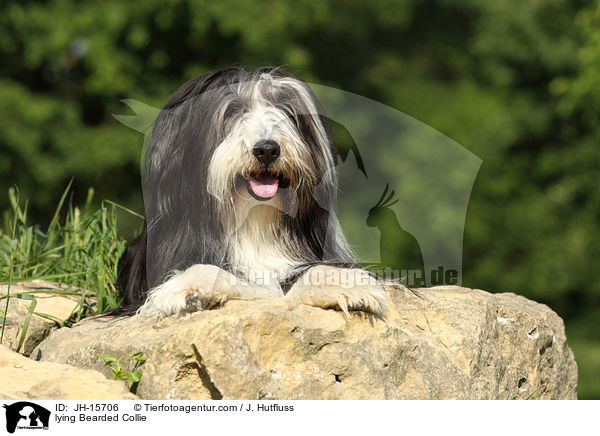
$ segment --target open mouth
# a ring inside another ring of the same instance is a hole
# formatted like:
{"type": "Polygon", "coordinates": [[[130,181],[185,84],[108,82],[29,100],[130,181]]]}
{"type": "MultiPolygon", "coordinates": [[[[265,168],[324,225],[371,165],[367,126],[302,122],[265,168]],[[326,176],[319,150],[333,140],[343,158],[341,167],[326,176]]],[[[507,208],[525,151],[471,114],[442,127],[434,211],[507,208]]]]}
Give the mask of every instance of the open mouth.
{"type": "Polygon", "coordinates": [[[279,188],[284,188],[289,186],[289,181],[280,173],[265,170],[265,171],[251,173],[245,178],[248,183],[248,191],[256,200],[264,201],[272,198],[276,195],[279,188]]]}

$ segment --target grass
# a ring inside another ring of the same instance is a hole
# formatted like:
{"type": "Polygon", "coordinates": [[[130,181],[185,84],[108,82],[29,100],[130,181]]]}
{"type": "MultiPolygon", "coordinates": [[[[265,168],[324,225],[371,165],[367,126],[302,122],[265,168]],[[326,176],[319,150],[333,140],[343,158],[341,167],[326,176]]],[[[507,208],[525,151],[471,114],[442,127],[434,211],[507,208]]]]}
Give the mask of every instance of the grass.
{"type": "Polygon", "coordinates": [[[107,200],[102,201],[98,209],[92,208],[93,189],[89,190],[85,204],[81,208],[73,206],[72,202],[67,200],[70,189],[70,183],[59,200],[56,212],[47,228],[43,231],[39,225],[29,224],[27,217],[27,201],[21,201],[18,191],[12,187],[9,191],[11,209],[4,216],[4,224],[0,231],[0,283],[9,285],[9,291],[6,296],[0,297],[0,315],[3,325],[6,317],[2,315],[10,309],[9,302],[11,298],[23,298],[32,300],[32,312],[35,307],[35,299],[25,293],[10,293],[10,285],[19,282],[41,279],[73,286],[76,290],[49,290],[50,293],[75,295],[79,297],[79,303],[71,318],[73,322],[78,321],[82,316],[110,311],[119,307],[119,296],[115,285],[118,261],[128,243],[117,235],[117,210],[121,209],[141,219],[144,217],[107,200]],[[92,310],[83,303],[91,297],[97,302],[92,310]]]}

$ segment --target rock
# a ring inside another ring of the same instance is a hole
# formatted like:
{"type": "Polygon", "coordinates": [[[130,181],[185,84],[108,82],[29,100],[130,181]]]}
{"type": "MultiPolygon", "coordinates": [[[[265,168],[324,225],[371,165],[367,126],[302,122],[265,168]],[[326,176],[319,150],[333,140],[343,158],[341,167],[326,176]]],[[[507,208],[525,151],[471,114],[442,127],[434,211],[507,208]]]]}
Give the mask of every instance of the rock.
{"type": "Polygon", "coordinates": [[[158,322],[136,316],[125,318],[100,318],[85,320],[75,327],[57,330],[32,353],[32,357],[108,372],[96,355],[103,354],[118,356],[140,350],[148,360],[139,368],[144,373],[135,393],[143,399],[525,399],[576,399],[577,367],[572,353],[567,345],[563,321],[546,306],[511,293],[493,294],[478,290],[447,286],[410,291],[402,287],[388,288],[393,304],[386,320],[305,306],[290,307],[283,301],[230,301],[222,308],[179,317],[172,316],[158,322]]]}
{"type": "Polygon", "coordinates": [[[105,376],[97,371],[76,368],[64,364],[49,362],[37,362],[12,351],[4,345],[0,345],[0,379],[2,383],[0,387],[0,399],[20,400],[25,399],[90,399],[101,400],[138,399],[127,390],[124,381],[107,380],[105,376]]]}
{"type": "MultiPolygon", "coordinates": [[[[36,346],[55,329],[63,325],[71,316],[81,300],[79,296],[53,294],[52,291],[68,291],[77,290],[66,286],[40,280],[36,280],[29,282],[19,283],[11,285],[10,294],[14,295],[25,292],[35,296],[37,303],[28,328],[26,334],[24,342],[20,350],[17,350],[31,300],[15,298],[10,298],[2,344],[7,345],[14,351],[19,351],[25,355],[29,355],[36,346]],[[54,319],[49,319],[38,314],[48,315],[54,319]]],[[[1,299],[0,304],[0,325],[1,327],[2,316],[6,308],[6,299],[1,299]]],[[[0,285],[0,297],[7,294],[8,285],[0,285]]]]}

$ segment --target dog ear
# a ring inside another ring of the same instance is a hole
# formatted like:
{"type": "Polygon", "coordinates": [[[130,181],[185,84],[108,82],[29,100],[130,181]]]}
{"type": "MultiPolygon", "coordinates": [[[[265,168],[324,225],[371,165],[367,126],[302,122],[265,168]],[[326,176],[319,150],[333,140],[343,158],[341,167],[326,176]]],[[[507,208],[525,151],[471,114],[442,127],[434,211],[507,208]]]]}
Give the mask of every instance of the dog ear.
{"type": "MultiPolygon", "coordinates": [[[[144,151],[143,166],[144,195],[149,200],[147,214],[153,216],[164,216],[169,214],[173,202],[185,203],[185,199],[189,186],[185,186],[186,176],[195,177],[191,174],[186,174],[185,170],[189,165],[190,160],[201,163],[206,161],[207,156],[202,155],[209,148],[204,143],[209,134],[210,118],[212,113],[211,102],[215,101],[218,94],[224,90],[228,80],[240,74],[240,69],[230,68],[224,70],[202,74],[190,80],[175,91],[156,118],[149,147],[144,151]]],[[[200,167],[193,170],[200,172],[200,167]]]]}
{"type": "Polygon", "coordinates": [[[200,75],[180,87],[163,107],[155,122],[151,140],[143,159],[142,181],[147,222],[147,241],[146,274],[150,288],[160,282],[170,270],[186,268],[194,263],[206,263],[217,264],[222,256],[221,239],[222,227],[215,214],[216,208],[206,188],[208,168],[215,144],[213,117],[231,83],[244,78],[243,70],[232,68],[200,75]]]}

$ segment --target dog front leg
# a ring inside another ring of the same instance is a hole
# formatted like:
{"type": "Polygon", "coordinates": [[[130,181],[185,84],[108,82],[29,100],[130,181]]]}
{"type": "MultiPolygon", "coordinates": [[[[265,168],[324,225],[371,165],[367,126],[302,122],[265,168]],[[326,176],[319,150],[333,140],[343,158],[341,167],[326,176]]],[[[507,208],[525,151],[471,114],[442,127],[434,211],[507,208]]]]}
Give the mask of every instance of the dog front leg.
{"type": "Polygon", "coordinates": [[[340,268],[324,265],[319,265],[311,268],[298,279],[284,298],[295,304],[305,304],[322,308],[334,308],[342,310],[346,313],[350,310],[362,310],[381,316],[387,311],[388,298],[381,284],[365,270],[358,269],[340,268]]]}
{"type": "Polygon", "coordinates": [[[174,314],[199,311],[220,305],[229,300],[235,299],[244,300],[281,298],[282,294],[280,289],[263,287],[251,284],[214,265],[198,264],[190,267],[184,271],[178,271],[162,284],[150,290],[145,303],[138,311],[142,315],[159,318],[174,314]]]}

